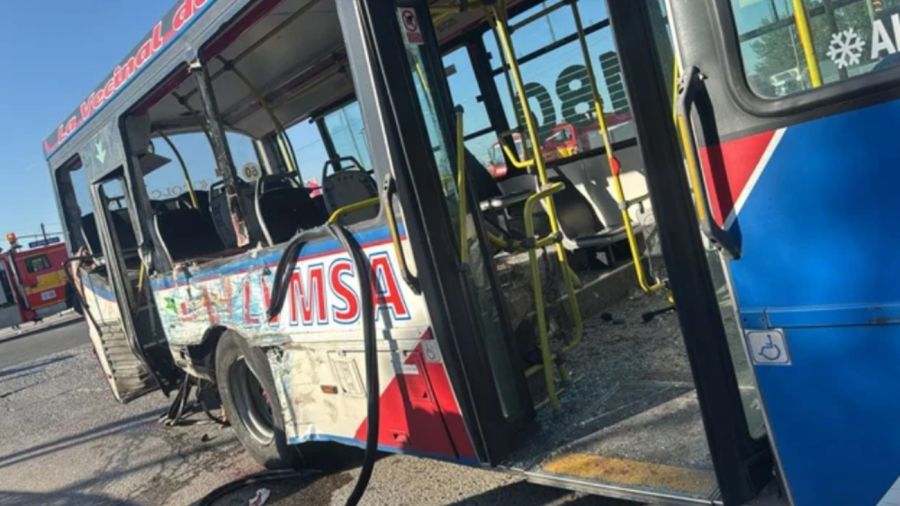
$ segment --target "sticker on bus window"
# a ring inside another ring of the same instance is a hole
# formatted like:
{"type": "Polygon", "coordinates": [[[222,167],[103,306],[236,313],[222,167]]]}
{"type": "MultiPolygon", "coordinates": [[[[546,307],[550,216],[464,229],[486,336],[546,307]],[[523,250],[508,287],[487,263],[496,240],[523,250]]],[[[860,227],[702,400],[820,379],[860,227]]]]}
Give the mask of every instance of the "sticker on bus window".
{"type": "Polygon", "coordinates": [[[398,8],[398,17],[402,28],[404,32],[405,39],[408,44],[420,45],[424,43],[424,40],[415,10],[412,8],[398,8]]]}

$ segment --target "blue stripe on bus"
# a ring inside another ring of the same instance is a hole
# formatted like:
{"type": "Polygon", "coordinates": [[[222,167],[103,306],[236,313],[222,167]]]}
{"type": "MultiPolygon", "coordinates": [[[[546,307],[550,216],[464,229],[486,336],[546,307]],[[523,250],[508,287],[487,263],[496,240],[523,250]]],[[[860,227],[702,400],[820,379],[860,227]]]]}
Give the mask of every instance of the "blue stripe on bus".
{"type": "MultiPolygon", "coordinates": [[[[244,253],[233,261],[225,261],[217,265],[212,265],[208,268],[201,266],[191,273],[190,279],[193,284],[216,278],[247,272],[253,269],[277,265],[285,249],[283,248],[266,251],[259,256],[253,258],[252,253],[244,253]]],[[[331,238],[327,238],[310,243],[302,248],[299,260],[314,256],[319,256],[344,252],[343,248],[338,241],[331,238]]],[[[388,227],[384,226],[378,227],[356,232],[353,235],[363,248],[382,241],[389,240],[391,236],[388,227]]],[[[151,280],[151,285],[154,290],[159,290],[173,288],[187,282],[186,274],[179,273],[175,279],[169,274],[154,275],[151,280]]]]}

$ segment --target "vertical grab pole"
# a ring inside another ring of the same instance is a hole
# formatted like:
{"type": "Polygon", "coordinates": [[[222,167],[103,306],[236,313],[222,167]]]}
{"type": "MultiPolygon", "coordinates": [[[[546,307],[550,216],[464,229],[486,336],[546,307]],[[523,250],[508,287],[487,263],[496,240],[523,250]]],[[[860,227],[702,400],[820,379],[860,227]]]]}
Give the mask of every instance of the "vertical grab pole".
{"type": "Polygon", "coordinates": [[[620,177],[621,167],[619,162],[614,153],[607,125],[603,111],[603,104],[596,80],[579,10],[576,1],[570,1],[577,34],[588,76],[588,80],[593,100],[593,105],[612,178],[616,198],[621,214],[639,286],[645,292],[650,293],[661,289],[666,285],[660,280],[655,280],[652,285],[644,268],[637,241],[628,211],[628,205],[620,177]]]}
{"type": "Polygon", "coordinates": [[[822,85],[821,75],[817,59],[816,59],[813,39],[810,27],[808,13],[803,0],[792,0],[793,4],[794,18],[796,27],[810,75],[811,86],[816,89],[822,85]]]}
{"type": "Polygon", "coordinates": [[[468,264],[469,258],[467,221],[468,217],[467,188],[465,157],[464,130],[463,129],[463,110],[461,106],[457,106],[455,110],[456,122],[456,143],[457,187],[459,198],[458,211],[460,242],[460,258],[462,265],[468,264]]]}
{"type": "Polygon", "coordinates": [[[179,150],[167,135],[160,129],[159,135],[174,153],[181,169],[185,180],[194,209],[199,209],[199,205],[191,178],[185,162],[179,150]]]}
{"type": "MultiPolygon", "coordinates": [[[[524,88],[524,84],[514,51],[507,25],[507,13],[505,0],[499,0],[493,5],[487,6],[489,21],[493,26],[509,69],[509,74],[512,80],[523,113],[528,139],[531,143],[532,159],[542,191],[546,190],[549,184],[540,141],[524,88]]],[[[560,241],[555,242],[556,257],[560,267],[565,286],[574,327],[574,336],[565,347],[563,352],[579,345],[583,335],[583,323],[574,288],[574,282],[570,273],[565,250],[560,241]]],[[[542,196],[541,200],[549,219],[551,235],[557,236],[561,233],[556,208],[552,195],[548,193],[542,196]]],[[[539,325],[538,332],[545,337],[548,330],[545,325],[539,325]]],[[[545,360],[544,368],[553,368],[553,363],[545,360]]],[[[559,409],[558,400],[553,407],[559,409]]],[[[535,289],[540,289],[539,279],[535,289]]]]}

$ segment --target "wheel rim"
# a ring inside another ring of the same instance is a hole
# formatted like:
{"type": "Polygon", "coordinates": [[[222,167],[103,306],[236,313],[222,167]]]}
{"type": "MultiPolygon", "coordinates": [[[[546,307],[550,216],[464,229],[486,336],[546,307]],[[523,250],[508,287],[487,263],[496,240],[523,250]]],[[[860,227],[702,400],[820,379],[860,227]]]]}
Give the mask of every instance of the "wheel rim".
{"type": "Polygon", "coordinates": [[[270,444],[274,439],[274,418],[271,404],[261,384],[258,379],[248,366],[246,360],[242,357],[233,364],[229,372],[229,386],[232,393],[238,416],[242,424],[256,441],[262,444],[270,444]]]}

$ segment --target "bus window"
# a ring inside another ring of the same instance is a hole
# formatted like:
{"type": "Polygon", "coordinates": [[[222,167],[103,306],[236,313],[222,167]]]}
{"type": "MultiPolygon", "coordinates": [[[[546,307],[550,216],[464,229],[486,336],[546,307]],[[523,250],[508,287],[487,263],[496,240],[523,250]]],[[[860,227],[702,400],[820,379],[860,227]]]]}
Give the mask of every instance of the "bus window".
{"type": "Polygon", "coordinates": [[[246,135],[238,132],[228,131],[226,135],[237,173],[238,178],[247,183],[254,183],[262,174],[259,158],[253,143],[253,139],[246,135]]]}
{"type": "Polygon", "coordinates": [[[170,135],[160,131],[153,141],[153,149],[155,154],[165,158],[165,164],[149,172],[145,172],[144,181],[149,196],[155,207],[164,207],[166,202],[176,203],[179,198],[185,203],[189,203],[190,197],[186,179],[178,158],[182,158],[195,191],[206,192],[212,184],[220,178],[217,173],[215,160],[206,135],[201,132],[192,132],[170,135]]]}
{"type": "Polygon", "coordinates": [[[505,163],[496,135],[492,128],[478,88],[471,60],[465,47],[461,47],[442,57],[445,68],[445,73],[454,103],[463,108],[464,113],[465,143],[467,148],[478,160],[483,166],[491,168],[498,166],[497,159],[501,165],[505,163]],[[496,146],[496,153],[491,151],[496,146]]]}
{"type": "Polygon", "coordinates": [[[804,0],[812,43],[808,57],[801,34],[797,31],[792,2],[751,2],[732,0],[731,5],[747,82],[756,94],[768,98],[788,96],[815,87],[813,75],[817,73],[820,84],[829,84],[892,66],[900,62],[894,28],[900,25],[900,0],[884,0],[877,2],[866,0],[853,0],[838,3],[804,0]],[[815,68],[810,69],[810,61],[815,61],[815,68]]]}
{"type": "MultiPolygon", "coordinates": [[[[562,2],[543,2],[537,6],[512,18],[509,23],[516,28],[513,34],[513,42],[525,82],[525,91],[536,119],[545,157],[552,160],[600,150],[602,145],[593,108],[586,67],[583,63],[571,8],[562,6],[538,17],[532,16],[539,11],[562,2]],[[570,140],[562,144],[555,141],[555,134],[564,129],[569,130],[570,140]]],[[[634,134],[629,107],[611,29],[606,19],[605,8],[601,2],[580,2],[584,29],[603,104],[603,108],[613,143],[634,138],[634,134]]],[[[494,33],[490,30],[482,36],[490,56],[496,84],[510,126],[524,124],[520,113],[513,108],[513,87],[504,70],[500,51],[494,33]]]]}
{"type": "Polygon", "coordinates": [[[329,157],[317,125],[313,122],[307,121],[301,121],[286,130],[293,146],[298,161],[301,177],[308,188],[318,189],[321,183],[322,167],[329,157]]]}
{"type": "Polygon", "coordinates": [[[366,143],[365,134],[359,104],[354,101],[325,116],[324,120],[338,156],[353,156],[367,169],[371,168],[369,153],[366,143]]]}
{"type": "Polygon", "coordinates": [[[95,224],[89,186],[80,158],[77,155],[56,170],[56,183],[66,228],[69,232],[68,241],[72,252],[77,252],[82,248],[86,248],[86,252],[92,256],[97,257],[103,256],[95,224]]]}

